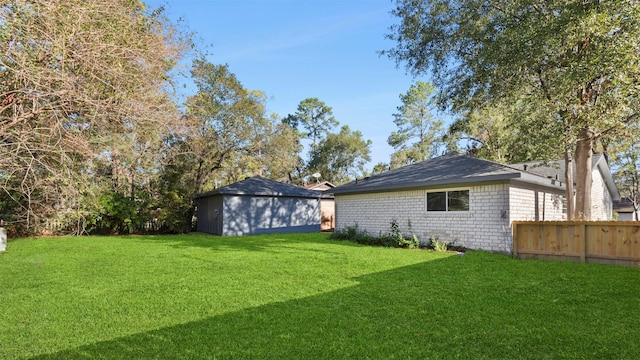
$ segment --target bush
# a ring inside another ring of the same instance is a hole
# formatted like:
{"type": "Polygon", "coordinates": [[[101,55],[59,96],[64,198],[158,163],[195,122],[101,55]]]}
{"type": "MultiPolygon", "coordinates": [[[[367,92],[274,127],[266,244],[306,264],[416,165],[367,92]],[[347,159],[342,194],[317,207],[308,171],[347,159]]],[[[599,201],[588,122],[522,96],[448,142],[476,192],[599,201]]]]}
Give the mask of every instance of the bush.
{"type": "Polygon", "coordinates": [[[430,248],[437,252],[442,252],[447,251],[447,243],[443,241],[438,240],[438,237],[434,236],[432,236],[430,240],[430,248]]]}
{"type": "MultiPolygon", "coordinates": [[[[343,229],[335,231],[330,237],[330,239],[337,240],[346,240],[365,245],[374,246],[394,247],[414,249],[420,247],[420,242],[417,236],[414,234],[409,238],[405,238],[400,229],[396,220],[395,219],[391,221],[390,229],[387,234],[376,237],[371,236],[365,231],[360,231],[357,226],[347,227],[343,229]]],[[[410,222],[408,224],[411,228],[410,222]]]]}

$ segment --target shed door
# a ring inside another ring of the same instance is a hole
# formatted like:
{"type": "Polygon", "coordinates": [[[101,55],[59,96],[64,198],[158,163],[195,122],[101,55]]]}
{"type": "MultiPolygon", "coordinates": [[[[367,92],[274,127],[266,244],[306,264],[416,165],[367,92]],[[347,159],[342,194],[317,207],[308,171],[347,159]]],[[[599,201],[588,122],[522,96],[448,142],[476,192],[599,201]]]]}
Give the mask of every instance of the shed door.
{"type": "MultiPolygon", "coordinates": [[[[223,235],[223,219],[222,208],[220,207],[215,207],[213,210],[213,215],[211,220],[212,228],[212,233],[219,235],[223,235]]],[[[220,204],[218,204],[213,205],[216,206],[220,204]]]]}

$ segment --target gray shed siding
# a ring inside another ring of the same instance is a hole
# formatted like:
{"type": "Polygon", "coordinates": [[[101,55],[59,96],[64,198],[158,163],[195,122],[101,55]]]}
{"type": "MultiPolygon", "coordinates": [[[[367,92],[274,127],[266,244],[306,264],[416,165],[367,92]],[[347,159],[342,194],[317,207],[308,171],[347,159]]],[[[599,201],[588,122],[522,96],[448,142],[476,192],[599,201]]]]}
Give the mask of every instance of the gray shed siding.
{"type": "Polygon", "coordinates": [[[320,202],[319,198],[314,199],[289,197],[251,196],[228,195],[224,197],[223,212],[224,216],[222,235],[242,235],[272,233],[320,232],[320,202]]]}
{"type": "Polygon", "coordinates": [[[320,199],[288,197],[254,196],[248,195],[226,195],[218,194],[212,196],[202,197],[197,200],[198,209],[197,214],[198,218],[197,231],[219,235],[232,236],[271,233],[320,232],[320,199]]]}
{"type": "Polygon", "coordinates": [[[203,197],[197,199],[197,220],[198,218],[196,229],[200,232],[204,232],[218,235],[222,235],[223,205],[223,195],[216,195],[214,196],[203,197]]]}

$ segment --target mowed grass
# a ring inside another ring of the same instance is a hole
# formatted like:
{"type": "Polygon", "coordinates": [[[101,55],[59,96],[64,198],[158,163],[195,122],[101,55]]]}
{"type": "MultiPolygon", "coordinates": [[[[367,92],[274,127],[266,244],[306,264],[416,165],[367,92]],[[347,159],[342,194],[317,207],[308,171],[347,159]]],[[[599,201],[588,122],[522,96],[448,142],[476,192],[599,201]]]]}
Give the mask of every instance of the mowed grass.
{"type": "Polygon", "coordinates": [[[10,241],[7,253],[0,254],[0,359],[475,359],[640,359],[640,268],[511,259],[507,256],[473,251],[462,256],[418,250],[375,248],[328,240],[326,234],[269,235],[237,238],[193,234],[184,236],[39,238],[10,241]]]}

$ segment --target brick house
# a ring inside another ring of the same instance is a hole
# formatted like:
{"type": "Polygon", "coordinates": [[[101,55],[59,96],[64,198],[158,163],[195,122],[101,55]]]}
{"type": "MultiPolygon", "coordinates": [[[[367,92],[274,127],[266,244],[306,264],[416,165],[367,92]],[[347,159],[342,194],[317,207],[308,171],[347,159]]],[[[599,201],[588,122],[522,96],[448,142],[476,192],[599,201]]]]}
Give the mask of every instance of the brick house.
{"type": "MultiPolygon", "coordinates": [[[[470,248],[504,252],[511,252],[511,222],[517,220],[562,220],[566,218],[566,205],[563,169],[555,163],[518,164],[510,166],[455,153],[445,155],[359,180],[328,190],[335,195],[336,230],[354,226],[374,236],[388,232],[392,221],[396,222],[404,233],[413,233],[425,244],[431,237],[470,248]]],[[[605,161],[594,157],[593,178],[593,200],[595,219],[612,219],[612,202],[620,197],[605,161]]]]}

